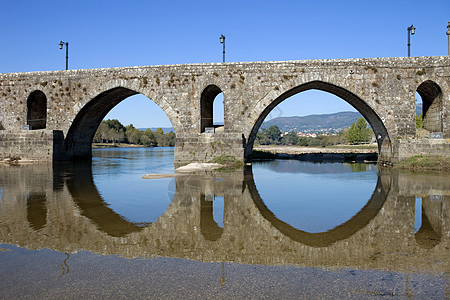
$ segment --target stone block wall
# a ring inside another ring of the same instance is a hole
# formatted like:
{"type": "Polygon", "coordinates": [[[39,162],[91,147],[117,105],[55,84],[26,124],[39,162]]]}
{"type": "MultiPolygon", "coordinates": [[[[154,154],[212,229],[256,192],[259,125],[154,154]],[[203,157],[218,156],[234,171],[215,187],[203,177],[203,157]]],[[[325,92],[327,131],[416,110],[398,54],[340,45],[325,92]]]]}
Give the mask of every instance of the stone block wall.
{"type": "Polygon", "coordinates": [[[61,145],[63,138],[61,132],[50,130],[36,130],[34,131],[24,131],[16,132],[0,131],[0,159],[12,158],[16,159],[27,160],[52,161],[53,159],[54,151],[58,149],[57,145],[61,145]]]}
{"type": "Polygon", "coordinates": [[[450,139],[398,139],[393,142],[391,163],[396,163],[404,159],[415,156],[419,155],[426,156],[437,156],[450,157],[450,139]]]}
{"type": "Polygon", "coordinates": [[[216,133],[212,134],[202,133],[198,134],[187,135],[183,137],[178,137],[176,142],[175,155],[175,164],[180,165],[192,162],[209,162],[214,158],[220,156],[230,156],[242,161],[244,160],[243,136],[235,133],[216,133]]]}

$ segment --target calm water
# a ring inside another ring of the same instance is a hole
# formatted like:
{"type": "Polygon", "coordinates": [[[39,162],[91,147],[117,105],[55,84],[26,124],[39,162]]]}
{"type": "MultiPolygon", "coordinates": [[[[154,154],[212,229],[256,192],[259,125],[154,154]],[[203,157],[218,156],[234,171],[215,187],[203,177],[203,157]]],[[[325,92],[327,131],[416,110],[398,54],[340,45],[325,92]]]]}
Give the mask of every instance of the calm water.
{"type": "Polygon", "coordinates": [[[142,179],[142,175],[174,173],[173,148],[116,148],[112,149],[95,149],[92,164],[33,165],[16,167],[0,166],[0,298],[7,298],[215,298],[321,298],[325,299],[383,297],[449,299],[450,286],[450,177],[405,174],[368,164],[317,163],[283,160],[254,162],[250,168],[229,173],[207,172],[200,174],[185,174],[163,179],[142,179]]]}

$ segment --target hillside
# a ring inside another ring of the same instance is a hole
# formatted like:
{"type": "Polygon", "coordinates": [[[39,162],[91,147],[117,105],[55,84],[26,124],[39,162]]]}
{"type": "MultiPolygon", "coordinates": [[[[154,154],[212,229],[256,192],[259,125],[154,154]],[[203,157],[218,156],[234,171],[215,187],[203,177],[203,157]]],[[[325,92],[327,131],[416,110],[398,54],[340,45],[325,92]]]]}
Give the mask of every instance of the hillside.
{"type": "Polygon", "coordinates": [[[305,131],[309,132],[324,131],[340,131],[351,126],[357,119],[362,117],[361,113],[347,111],[345,112],[341,112],[330,114],[312,115],[301,117],[297,116],[289,117],[279,117],[265,122],[261,125],[261,129],[269,128],[270,126],[275,125],[279,127],[282,132],[293,131],[305,131]]]}

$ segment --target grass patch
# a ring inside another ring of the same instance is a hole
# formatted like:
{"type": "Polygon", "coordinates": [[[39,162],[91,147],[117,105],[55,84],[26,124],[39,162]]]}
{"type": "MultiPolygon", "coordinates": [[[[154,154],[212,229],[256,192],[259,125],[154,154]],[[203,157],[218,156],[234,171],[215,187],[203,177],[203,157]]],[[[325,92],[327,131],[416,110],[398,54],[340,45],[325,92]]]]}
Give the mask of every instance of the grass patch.
{"type": "Polygon", "coordinates": [[[420,156],[414,156],[401,161],[395,166],[396,169],[407,170],[414,172],[422,172],[443,173],[450,174],[450,158],[439,156],[424,156],[418,155],[420,156]]]}
{"type": "Polygon", "coordinates": [[[232,170],[236,169],[241,168],[244,166],[244,162],[235,158],[231,156],[227,156],[224,155],[216,157],[209,162],[214,163],[216,163],[224,165],[224,167],[220,169],[222,170],[232,170]]]}

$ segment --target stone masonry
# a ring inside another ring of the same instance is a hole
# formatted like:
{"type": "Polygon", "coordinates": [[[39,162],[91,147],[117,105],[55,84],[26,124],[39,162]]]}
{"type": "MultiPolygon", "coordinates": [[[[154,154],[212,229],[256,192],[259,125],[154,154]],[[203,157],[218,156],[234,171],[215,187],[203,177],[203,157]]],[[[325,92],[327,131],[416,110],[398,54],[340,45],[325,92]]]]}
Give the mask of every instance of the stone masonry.
{"type": "Polygon", "coordinates": [[[422,98],[425,112],[424,127],[431,132],[442,132],[444,138],[439,142],[447,152],[450,135],[450,56],[434,57],[386,58],[293,61],[277,62],[250,62],[191,64],[22,73],[0,74],[0,121],[4,129],[0,131],[0,157],[16,157],[58,161],[63,160],[89,160],[91,156],[91,141],[100,122],[113,107],[129,96],[140,93],[152,100],[166,113],[174,128],[177,137],[174,162],[183,164],[195,161],[208,161],[216,156],[229,155],[241,160],[251,160],[252,149],[256,134],[264,119],[274,107],[292,95],[311,89],[321,90],[338,96],[353,106],[364,116],[375,132],[379,148],[379,160],[393,162],[407,155],[408,151],[397,145],[399,140],[414,139],[416,134],[415,123],[415,92],[419,93],[422,98]],[[224,95],[224,127],[214,133],[206,133],[205,127],[212,124],[212,104],[216,95],[222,91],[224,95]]]}

